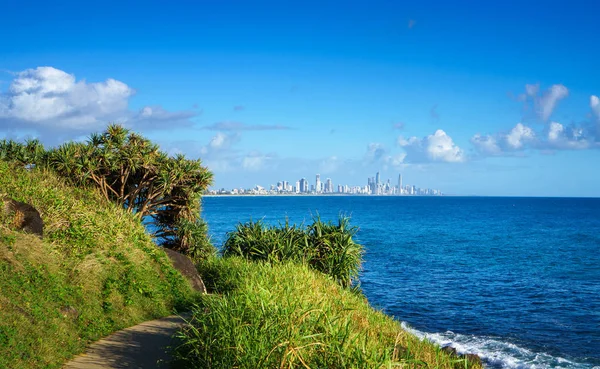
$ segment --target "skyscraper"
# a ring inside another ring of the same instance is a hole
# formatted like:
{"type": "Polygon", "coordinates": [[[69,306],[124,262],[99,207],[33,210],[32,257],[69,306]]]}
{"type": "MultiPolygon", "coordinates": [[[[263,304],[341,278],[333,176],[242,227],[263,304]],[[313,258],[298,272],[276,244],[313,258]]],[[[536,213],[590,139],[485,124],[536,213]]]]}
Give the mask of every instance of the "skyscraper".
{"type": "Polygon", "coordinates": [[[398,185],[398,194],[401,195],[402,195],[403,192],[402,187],[402,176],[403,175],[399,174],[398,185]]]}
{"type": "Polygon", "coordinates": [[[308,186],[307,182],[305,178],[302,178],[300,181],[300,192],[303,193],[308,192],[308,186]]]}
{"type": "Polygon", "coordinates": [[[379,187],[381,183],[380,178],[380,172],[377,172],[376,175],[376,185],[379,187]]]}
{"type": "Polygon", "coordinates": [[[320,174],[316,174],[316,183],[315,188],[317,193],[321,192],[321,185],[320,174]]]}
{"type": "Polygon", "coordinates": [[[332,193],[333,191],[333,186],[332,182],[330,178],[327,178],[326,192],[325,190],[325,192],[332,193]]]}

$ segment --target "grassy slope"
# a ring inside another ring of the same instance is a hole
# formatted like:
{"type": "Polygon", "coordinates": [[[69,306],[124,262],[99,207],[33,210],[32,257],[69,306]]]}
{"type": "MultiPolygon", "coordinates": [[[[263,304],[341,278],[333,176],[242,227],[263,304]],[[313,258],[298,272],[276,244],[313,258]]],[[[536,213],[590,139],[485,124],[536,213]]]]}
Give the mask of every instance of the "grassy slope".
{"type": "Polygon", "coordinates": [[[33,205],[39,210],[45,223],[44,240],[12,230],[8,216],[0,217],[0,368],[17,368],[59,367],[66,359],[83,350],[88,343],[112,332],[145,320],[170,314],[177,306],[189,303],[193,295],[188,283],[172,267],[163,251],[155,247],[142,226],[129,215],[113,205],[104,203],[95,193],[67,186],[52,174],[11,168],[6,163],[0,162],[0,193],[33,205]]]}
{"type": "Polygon", "coordinates": [[[363,295],[340,287],[329,278],[304,266],[290,263],[273,265],[231,257],[212,260],[201,265],[201,270],[208,287],[217,293],[203,297],[192,319],[193,326],[184,331],[184,345],[178,349],[179,365],[184,368],[341,368],[385,368],[398,367],[431,368],[480,368],[480,364],[474,364],[447,355],[437,346],[417,338],[401,329],[400,324],[388,316],[371,308],[363,295]]]}

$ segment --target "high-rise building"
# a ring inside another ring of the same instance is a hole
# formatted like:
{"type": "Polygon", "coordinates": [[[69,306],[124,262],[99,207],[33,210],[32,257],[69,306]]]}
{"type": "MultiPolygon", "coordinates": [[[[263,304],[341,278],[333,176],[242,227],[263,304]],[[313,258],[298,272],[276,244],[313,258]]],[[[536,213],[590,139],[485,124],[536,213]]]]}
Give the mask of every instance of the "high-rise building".
{"type": "Polygon", "coordinates": [[[380,176],[380,172],[377,172],[376,175],[376,184],[379,188],[380,183],[381,185],[380,176]]]}
{"type": "Polygon", "coordinates": [[[308,192],[308,184],[306,179],[304,178],[303,177],[300,181],[300,192],[303,193],[308,192]]]}
{"type": "Polygon", "coordinates": [[[316,174],[316,183],[315,188],[317,193],[321,192],[321,185],[320,174],[316,174]]]}
{"type": "Polygon", "coordinates": [[[301,184],[300,186],[301,182],[300,181],[296,181],[295,188],[294,187],[294,192],[297,193],[301,192],[301,184]]]}
{"type": "Polygon", "coordinates": [[[402,176],[403,175],[399,174],[398,183],[398,194],[401,195],[402,195],[403,191],[402,190],[402,176]]]}
{"type": "Polygon", "coordinates": [[[333,186],[332,182],[330,178],[327,178],[326,185],[326,190],[323,192],[332,193],[333,191],[333,186]]]}

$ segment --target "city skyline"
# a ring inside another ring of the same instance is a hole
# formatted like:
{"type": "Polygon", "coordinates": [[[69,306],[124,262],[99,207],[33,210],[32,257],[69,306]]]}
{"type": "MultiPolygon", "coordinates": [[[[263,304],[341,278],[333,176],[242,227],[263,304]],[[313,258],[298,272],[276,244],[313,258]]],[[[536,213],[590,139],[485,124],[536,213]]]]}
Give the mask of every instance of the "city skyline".
{"type": "Polygon", "coordinates": [[[240,187],[213,189],[208,191],[209,194],[232,195],[261,195],[284,194],[311,194],[315,195],[326,194],[376,195],[381,196],[398,195],[439,196],[444,194],[439,190],[435,189],[417,187],[416,185],[403,184],[402,174],[398,174],[398,180],[396,185],[392,184],[391,179],[388,178],[385,182],[381,180],[380,172],[377,172],[374,177],[367,177],[367,185],[362,185],[334,184],[331,178],[325,178],[325,181],[321,181],[320,174],[316,174],[314,184],[310,184],[310,181],[303,177],[293,183],[286,180],[279,181],[275,184],[267,186],[256,185],[250,188],[240,187]]]}
{"type": "Polygon", "coordinates": [[[0,139],[39,138],[47,148],[71,140],[85,140],[92,132],[100,132],[110,123],[120,123],[157,143],[167,154],[199,158],[214,174],[214,188],[274,183],[283,178],[298,178],[317,172],[340,183],[363,184],[364,178],[380,170],[383,178],[393,178],[400,172],[412,182],[443,189],[446,194],[518,196],[600,196],[600,172],[595,169],[600,159],[600,73],[596,73],[600,52],[589,39],[597,32],[600,3],[580,0],[544,3],[530,2],[374,2],[305,1],[300,4],[259,0],[250,2],[190,2],[176,5],[152,0],[144,3],[106,1],[98,3],[69,1],[29,3],[13,1],[3,4],[0,31],[6,35],[0,53],[0,139]]]}

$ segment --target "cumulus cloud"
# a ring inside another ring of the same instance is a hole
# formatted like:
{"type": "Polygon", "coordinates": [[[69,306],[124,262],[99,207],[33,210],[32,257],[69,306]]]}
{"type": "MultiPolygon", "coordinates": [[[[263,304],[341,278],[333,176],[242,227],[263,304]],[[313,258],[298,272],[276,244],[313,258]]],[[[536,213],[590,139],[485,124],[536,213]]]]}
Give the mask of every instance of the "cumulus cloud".
{"type": "Polygon", "coordinates": [[[241,122],[227,121],[222,121],[224,122],[219,122],[209,125],[202,127],[203,129],[217,131],[252,131],[275,130],[287,130],[291,129],[291,127],[280,125],[263,125],[259,124],[251,125],[245,124],[241,122]]]}
{"type": "Polygon", "coordinates": [[[510,148],[515,149],[519,149],[523,148],[526,143],[535,139],[535,134],[533,130],[529,127],[525,126],[521,123],[518,123],[505,137],[506,143],[510,148]]]}
{"type": "Polygon", "coordinates": [[[534,143],[537,139],[535,132],[530,127],[526,126],[521,123],[517,123],[508,133],[498,133],[494,135],[487,135],[475,134],[470,141],[478,152],[483,155],[489,155],[493,156],[504,155],[510,155],[517,151],[522,151],[529,147],[530,144],[534,143]]]}
{"type": "Polygon", "coordinates": [[[90,131],[103,128],[108,122],[119,122],[133,127],[162,128],[169,122],[168,128],[172,128],[173,124],[190,124],[189,119],[197,114],[189,112],[168,112],[158,106],[142,108],[138,113],[128,110],[129,99],[134,95],[135,90],[123,82],[110,78],[102,82],[88,82],[84,80],[77,80],[74,75],[52,67],[39,67],[15,73],[14,77],[5,93],[0,94],[0,127],[18,130],[32,129],[44,133],[68,132],[72,136],[77,136],[90,131]]]}
{"type": "Polygon", "coordinates": [[[7,92],[0,101],[0,120],[14,120],[22,124],[28,124],[40,126],[85,129],[95,128],[100,124],[106,124],[108,120],[122,118],[127,108],[129,97],[134,94],[134,90],[122,82],[112,79],[97,83],[86,83],[86,81],[76,81],[74,76],[63,71],[50,67],[39,67],[17,73],[7,92]]]}
{"type": "Polygon", "coordinates": [[[397,144],[404,149],[406,155],[402,160],[406,162],[425,162],[429,161],[438,162],[463,162],[467,159],[462,149],[455,144],[450,136],[446,134],[443,130],[439,129],[435,133],[420,139],[416,137],[405,138],[401,136],[397,139],[397,144]]]}
{"type": "Polygon", "coordinates": [[[551,122],[548,129],[547,140],[544,146],[549,149],[562,149],[581,150],[596,147],[600,147],[599,144],[594,141],[585,129],[581,127],[571,126],[566,127],[557,122],[551,122]]]}
{"type": "Polygon", "coordinates": [[[484,135],[476,134],[470,139],[471,143],[475,146],[476,150],[483,154],[490,155],[502,155],[503,151],[499,144],[498,140],[494,137],[489,135],[484,135]]]}
{"type": "Polygon", "coordinates": [[[559,101],[567,97],[569,92],[569,90],[563,84],[557,84],[553,85],[548,89],[542,93],[540,93],[540,84],[525,84],[525,93],[519,95],[518,100],[526,103],[525,108],[532,108],[538,118],[545,122],[550,118],[559,101]]]}
{"type": "MultiPolygon", "coordinates": [[[[507,133],[498,133],[491,135],[485,135],[475,134],[470,141],[481,155],[513,155],[517,152],[528,150],[540,150],[544,152],[559,150],[573,150],[600,149],[600,98],[592,94],[589,101],[592,112],[592,120],[575,124],[565,125],[555,121],[545,122],[543,129],[536,130],[519,123],[507,133]]],[[[568,89],[562,85],[554,85],[546,91],[540,95],[540,89],[538,84],[534,85],[526,85],[524,94],[520,95],[518,99],[533,104],[541,120],[549,119],[557,103],[568,95],[568,89]]]]}
{"type": "Polygon", "coordinates": [[[597,135],[591,126],[579,126],[575,125],[565,126],[560,123],[552,121],[546,127],[543,131],[537,133],[531,128],[519,123],[507,133],[498,133],[494,135],[483,135],[477,134],[472,137],[470,141],[478,152],[482,155],[489,155],[493,156],[506,155],[510,155],[530,149],[545,150],[578,150],[596,148],[600,148],[600,143],[596,138],[597,135]]]}

